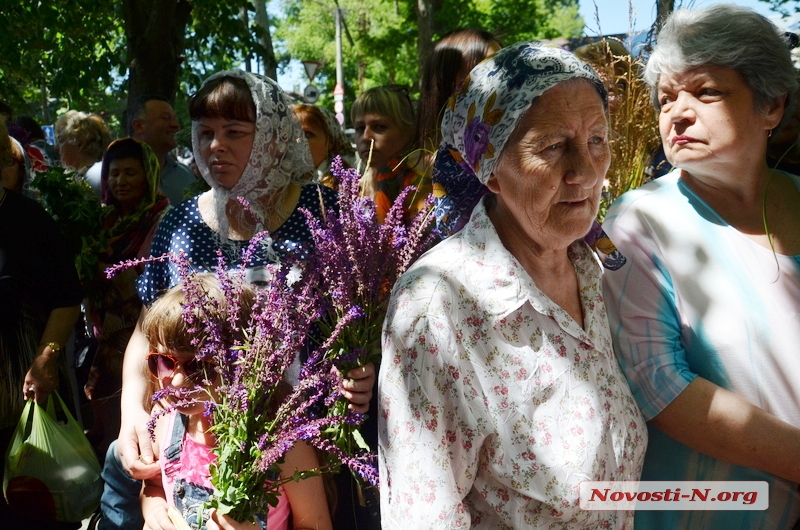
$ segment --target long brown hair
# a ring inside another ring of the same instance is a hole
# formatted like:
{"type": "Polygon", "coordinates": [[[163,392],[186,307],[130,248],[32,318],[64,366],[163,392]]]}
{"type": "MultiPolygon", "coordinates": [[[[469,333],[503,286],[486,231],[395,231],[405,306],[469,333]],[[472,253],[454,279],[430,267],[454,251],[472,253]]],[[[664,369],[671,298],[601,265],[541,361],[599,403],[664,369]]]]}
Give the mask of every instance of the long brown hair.
{"type": "Polygon", "coordinates": [[[502,46],[498,38],[488,31],[478,28],[458,29],[448,33],[437,42],[423,72],[421,79],[417,126],[417,136],[419,140],[419,147],[425,151],[434,152],[441,141],[440,127],[441,113],[447,101],[456,88],[457,83],[464,78],[459,79],[459,74],[467,73],[486,57],[492,45],[502,46]]]}

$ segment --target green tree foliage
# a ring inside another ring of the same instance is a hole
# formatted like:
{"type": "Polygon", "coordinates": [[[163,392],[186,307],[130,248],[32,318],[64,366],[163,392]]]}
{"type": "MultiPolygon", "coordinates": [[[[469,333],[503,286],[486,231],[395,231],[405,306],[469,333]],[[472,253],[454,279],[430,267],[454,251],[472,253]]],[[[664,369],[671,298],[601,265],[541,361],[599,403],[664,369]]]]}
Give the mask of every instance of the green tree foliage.
{"type": "Polygon", "coordinates": [[[0,97],[16,108],[26,113],[31,113],[24,105],[28,102],[39,102],[51,96],[64,99],[71,105],[78,108],[106,98],[104,87],[115,85],[115,76],[124,75],[122,68],[124,52],[123,31],[120,16],[120,8],[117,3],[98,0],[54,0],[46,1],[6,1],[0,12],[0,24],[3,34],[0,38],[0,97]]]}
{"type": "MultiPolygon", "coordinates": [[[[270,57],[270,24],[274,25],[278,64],[286,64],[290,58],[323,62],[317,81],[323,85],[323,104],[330,106],[335,78],[334,0],[273,0],[283,11],[281,18],[257,25],[255,0],[57,0],[8,0],[0,11],[0,27],[5,31],[0,40],[0,99],[8,101],[20,114],[33,114],[51,124],[57,111],[72,108],[119,116],[115,121],[121,124],[128,92],[157,91],[174,101],[180,117],[185,118],[186,95],[196,91],[205,77],[215,71],[247,64],[247,57],[270,57]],[[150,25],[148,17],[160,12],[184,14],[169,24],[150,25]],[[128,74],[137,57],[145,57],[144,63],[170,63],[163,69],[152,68],[128,74]],[[54,101],[44,113],[40,110],[44,100],[54,101]],[[164,52],[169,61],[158,59],[160,50],[164,52]],[[141,77],[148,75],[159,77],[148,82],[141,77]],[[139,56],[137,49],[150,50],[139,56]]],[[[496,33],[506,44],[525,39],[580,35],[583,27],[576,0],[337,0],[344,13],[347,30],[344,39],[344,71],[349,102],[359,92],[379,84],[398,83],[416,87],[420,61],[417,21],[420,6],[425,5],[432,42],[450,30],[462,27],[482,27],[496,33]]]]}
{"type": "MultiPolygon", "coordinates": [[[[129,84],[129,67],[133,60],[126,31],[135,36],[134,46],[171,47],[177,55],[178,65],[171,74],[178,77],[174,82],[157,82],[155,86],[174,86],[170,89],[155,89],[171,99],[176,96],[176,109],[185,102],[185,94],[195,91],[206,76],[215,71],[240,65],[246,56],[259,54],[264,48],[257,39],[265,33],[254,24],[253,5],[247,0],[192,0],[190,14],[171,31],[148,24],[147,17],[158,12],[155,8],[172,3],[185,10],[186,0],[127,0],[120,2],[100,0],[8,0],[0,11],[0,28],[4,29],[0,41],[0,100],[6,101],[20,114],[33,114],[52,124],[55,112],[68,108],[119,115],[125,110],[129,84]],[[41,111],[42,98],[53,99],[46,114],[41,111]],[[245,24],[241,16],[241,9],[249,11],[249,23],[245,24]]],[[[144,83],[145,90],[150,91],[153,84],[144,83]]],[[[120,127],[119,133],[124,134],[124,127],[120,127]]]]}
{"type": "MultiPolygon", "coordinates": [[[[348,94],[357,93],[371,87],[388,83],[400,83],[416,87],[418,77],[416,0],[339,0],[352,41],[344,40],[344,66],[348,94]]],[[[506,44],[523,40],[578,36],[583,32],[584,23],[578,12],[578,0],[443,0],[426,2],[433,11],[432,36],[434,41],[453,29],[469,27],[482,27],[494,33],[506,44]]],[[[319,76],[325,86],[323,94],[330,94],[335,83],[334,0],[286,0],[285,18],[280,21],[276,36],[283,44],[287,53],[294,58],[324,63],[319,76]]],[[[327,105],[329,96],[321,102],[327,105]]]]}

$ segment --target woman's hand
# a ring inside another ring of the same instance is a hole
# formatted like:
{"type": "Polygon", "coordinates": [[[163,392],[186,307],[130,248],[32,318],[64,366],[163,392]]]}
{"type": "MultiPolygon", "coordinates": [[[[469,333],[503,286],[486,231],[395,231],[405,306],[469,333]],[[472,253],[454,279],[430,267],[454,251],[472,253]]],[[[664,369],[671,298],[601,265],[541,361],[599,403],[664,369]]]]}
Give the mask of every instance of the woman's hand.
{"type": "Polygon", "coordinates": [[[350,370],[347,374],[347,378],[342,380],[340,387],[340,392],[350,403],[349,408],[354,411],[365,415],[369,410],[369,404],[373,394],[373,390],[376,379],[376,373],[374,363],[368,363],[367,365],[350,370]]]}
{"type": "Polygon", "coordinates": [[[54,308],[50,313],[43,333],[40,338],[38,351],[25,377],[22,390],[25,399],[35,398],[40,405],[44,406],[51,392],[56,388],[58,381],[57,361],[60,351],[54,351],[49,344],[54,343],[61,345],[66,343],[80,314],[80,306],[54,308]]]}
{"type": "Polygon", "coordinates": [[[206,526],[208,530],[253,530],[261,527],[254,520],[245,522],[237,522],[227,515],[221,515],[215,510],[213,510],[210,520],[207,522],[206,526]]]}
{"type": "Polygon", "coordinates": [[[54,351],[50,345],[40,346],[37,355],[34,359],[25,377],[23,385],[23,394],[25,399],[35,399],[39,405],[45,406],[49,396],[56,387],[58,383],[57,367],[58,351],[54,351]]]}
{"type": "Polygon", "coordinates": [[[144,480],[152,477],[160,473],[160,467],[155,458],[149,431],[147,426],[151,416],[142,409],[137,410],[126,410],[117,443],[117,453],[123,467],[133,479],[144,480]]]}
{"type": "Polygon", "coordinates": [[[151,416],[144,408],[143,402],[147,386],[144,371],[145,358],[149,349],[149,344],[140,327],[147,308],[143,308],[127,346],[123,362],[123,383],[121,397],[121,405],[123,412],[117,446],[117,453],[123,467],[131,477],[140,480],[148,479],[160,473],[160,467],[155,461],[154,454],[147,426],[151,416]]]}

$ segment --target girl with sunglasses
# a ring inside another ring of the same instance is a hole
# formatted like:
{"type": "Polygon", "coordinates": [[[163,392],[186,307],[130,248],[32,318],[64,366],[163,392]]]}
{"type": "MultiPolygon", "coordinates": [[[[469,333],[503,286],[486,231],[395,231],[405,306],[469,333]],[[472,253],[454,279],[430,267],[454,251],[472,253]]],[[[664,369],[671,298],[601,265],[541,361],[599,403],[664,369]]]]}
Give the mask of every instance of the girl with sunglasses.
{"type": "MultiPolygon", "coordinates": [[[[180,407],[176,396],[168,396],[154,405],[152,411],[156,420],[154,448],[162,473],[144,481],[141,499],[145,530],[164,530],[174,528],[167,512],[169,505],[178,509],[192,528],[218,529],[263,528],[286,530],[291,513],[292,528],[331,529],[331,523],[327,506],[322,479],[319,475],[298,482],[290,481],[281,488],[278,506],[265,508],[266,518],[254,527],[254,521],[237,522],[225,515],[203,514],[204,526],[198,526],[199,511],[211,492],[209,465],[215,460],[212,451],[215,441],[209,430],[211,418],[204,414],[207,400],[215,398],[219,382],[214,364],[196,358],[197,347],[191,345],[192,336],[183,317],[185,296],[179,284],[153,303],[142,322],[142,330],[150,346],[145,365],[150,384],[148,393],[172,387],[183,391],[180,407]]],[[[303,471],[319,467],[314,450],[305,443],[298,443],[288,452],[282,465],[281,477],[290,478],[296,470],[303,471]]],[[[203,316],[217,325],[225,327],[228,318],[224,296],[213,274],[200,274],[195,279],[209,296],[218,302],[219,312],[203,316]]],[[[245,285],[242,305],[245,310],[253,305],[254,291],[245,285]]]]}

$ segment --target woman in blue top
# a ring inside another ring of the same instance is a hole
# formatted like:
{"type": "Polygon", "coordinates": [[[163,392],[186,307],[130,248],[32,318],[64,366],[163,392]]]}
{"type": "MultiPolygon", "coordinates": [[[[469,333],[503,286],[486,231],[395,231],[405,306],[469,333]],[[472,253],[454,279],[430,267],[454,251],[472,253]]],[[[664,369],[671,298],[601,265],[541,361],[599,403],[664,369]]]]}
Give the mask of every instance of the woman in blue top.
{"type": "MultiPolygon", "coordinates": [[[[800,177],[770,168],[766,161],[768,138],[790,112],[797,84],[788,41],[770,21],[751,10],[731,5],[717,5],[694,11],[678,10],[666,21],[646,68],[645,79],[652,87],[666,159],[676,168],[658,180],[623,195],[609,210],[603,227],[627,261],[603,276],[605,299],[615,348],[632,391],[650,427],[642,479],[664,481],[679,487],[678,481],[763,481],[769,484],[768,509],[741,511],[743,502],[705,505],[704,510],[636,511],[636,529],[792,529],[800,519],[800,365],[797,361],[800,337],[800,177]]],[[[747,485],[737,485],[736,490],[751,491],[747,485]]]]}
{"type": "MultiPolygon", "coordinates": [[[[171,209],[159,226],[151,247],[151,254],[157,256],[169,252],[184,252],[195,270],[210,271],[217,265],[217,249],[222,250],[228,267],[239,266],[242,252],[256,233],[267,230],[271,237],[249,263],[249,277],[255,283],[270,280],[264,265],[279,262],[291,255],[303,257],[310,251],[311,237],[299,208],[305,208],[320,216],[323,202],[327,209],[335,208],[335,192],[317,185],[308,144],[287,97],[273,80],[240,71],[226,71],[211,76],[190,102],[194,154],[199,170],[212,189],[171,209]]],[[[142,404],[146,384],[142,368],[149,347],[140,327],[147,307],[161,294],[181,280],[177,267],[170,263],[150,263],[138,281],[138,290],[145,307],[125,353],[121,402],[124,413],[116,452],[119,459],[106,457],[112,464],[119,461],[133,479],[145,479],[160,472],[155,462],[146,425],[149,417],[142,404]]],[[[141,520],[130,520],[130,510],[114,506],[121,500],[111,491],[123,489],[111,475],[108,463],[103,473],[107,483],[103,501],[103,511],[106,521],[117,526],[140,526],[141,520]]],[[[374,368],[349,374],[342,392],[360,412],[366,412],[374,380],[374,368]]]]}

